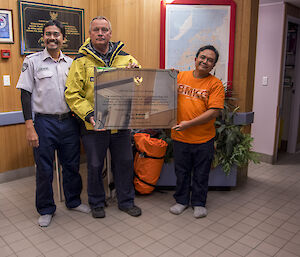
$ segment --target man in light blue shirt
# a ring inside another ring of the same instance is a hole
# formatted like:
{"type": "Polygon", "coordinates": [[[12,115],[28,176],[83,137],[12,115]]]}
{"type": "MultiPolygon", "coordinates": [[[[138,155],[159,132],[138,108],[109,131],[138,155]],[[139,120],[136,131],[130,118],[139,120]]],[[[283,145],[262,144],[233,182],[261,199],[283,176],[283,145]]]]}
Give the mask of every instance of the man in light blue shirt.
{"type": "Polygon", "coordinates": [[[22,71],[18,81],[17,88],[21,89],[21,98],[26,130],[26,137],[29,144],[34,150],[34,156],[36,164],[36,206],[37,210],[40,215],[38,222],[40,226],[45,227],[49,225],[56,209],[53,197],[53,187],[52,189],[54,153],[57,149],[59,159],[62,166],[63,186],[66,203],[67,208],[87,213],[91,210],[89,207],[81,203],[80,196],[82,189],[82,181],[79,173],[80,155],[80,143],[79,130],[77,122],[66,103],[64,98],[65,84],[69,68],[72,62],[71,58],[63,54],[60,50],[65,36],[65,29],[58,20],[51,20],[44,25],[43,30],[43,37],[45,48],[42,52],[35,53],[26,57],[23,63],[22,71]],[[32,115],[32,111],[35,114],[33,123],[32,115]]]}

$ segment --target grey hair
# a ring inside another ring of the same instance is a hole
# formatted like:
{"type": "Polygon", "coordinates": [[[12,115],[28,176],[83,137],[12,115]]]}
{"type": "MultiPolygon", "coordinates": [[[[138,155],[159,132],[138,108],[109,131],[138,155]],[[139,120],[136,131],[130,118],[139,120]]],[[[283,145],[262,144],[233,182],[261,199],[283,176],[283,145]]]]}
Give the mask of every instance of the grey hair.
{"type": "Polygon", "coordinates": [[[108,23],[110,31],[112,31],[112,29],[111,22],[104,16],[97,16],[93,18],[90,23],[89,27],[89,31],[91,31],[91,25],[94,20],[106,20],[108,23]]]}

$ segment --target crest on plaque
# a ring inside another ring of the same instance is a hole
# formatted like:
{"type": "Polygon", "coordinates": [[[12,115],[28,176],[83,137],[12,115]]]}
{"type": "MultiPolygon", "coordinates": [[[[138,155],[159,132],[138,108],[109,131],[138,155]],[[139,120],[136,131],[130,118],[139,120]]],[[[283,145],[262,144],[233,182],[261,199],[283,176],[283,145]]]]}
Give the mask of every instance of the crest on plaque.
{"type": "Polygon", "coordinates": [[[50,11],[49,14],[52,20],[56,20],[58,16],[58,12],[52,11],[50,11]]]}
{"type": "Polygon", "coordinates": [[[134,77],[134,82],[136,85],[137,86],[141,86],[141,85],[143,81],[143,77],[139,77],[138,76],[134,77]]]}

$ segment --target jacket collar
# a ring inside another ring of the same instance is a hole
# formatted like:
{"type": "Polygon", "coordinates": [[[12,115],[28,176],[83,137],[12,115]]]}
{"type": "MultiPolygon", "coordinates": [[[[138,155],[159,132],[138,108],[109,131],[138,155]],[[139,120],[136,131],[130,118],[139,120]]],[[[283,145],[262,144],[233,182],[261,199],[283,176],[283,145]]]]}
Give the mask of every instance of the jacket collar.
{"type": "Polygon", "coordinates": [[[110,42],[111,46],[111,52],[109,57],[109,61],[108,66],[105,62],[101,57],[99,53],[92,47],[91,42],[89,37],[81,47],[80,46],[79,53],[80,53],[91,56],[102,63],[105,66],[111,67],[112,63],[119,52],[120,52],[124,45],[124,43],[120,41],[116,42],[110,42]]]}

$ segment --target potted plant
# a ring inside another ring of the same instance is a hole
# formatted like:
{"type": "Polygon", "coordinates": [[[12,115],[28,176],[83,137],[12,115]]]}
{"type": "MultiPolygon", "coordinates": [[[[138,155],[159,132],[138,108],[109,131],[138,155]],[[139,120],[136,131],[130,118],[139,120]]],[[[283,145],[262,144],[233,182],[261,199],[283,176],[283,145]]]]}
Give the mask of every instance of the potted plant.
{"type": "Polygon", "coordinates": [[[243,133],[243,125],[237,124],[234,118],[239,108],[226,102],[222,111],[222,115],[216,122],[215,153],[213,164],[214,169],[211,170],[209,185],[212,186],[236,186],[238,171],[236,170],[247,166],[250,161],[258,164],[258,156],[255,152],[251,151],[253,138],[247,133],[243,133]]]}
{"type": "Polygon", "coordinates": [[[240,108],[233,104],[238,100],[235,96],[235,94],[232,89],[232,83],[230,82],[225,82],[223,84],[226,96],[225,101],[225,108],[227,108],[225,111],[230,117],[233,116],[233,120],[231,120],[232,123],[236,125],[248,125],[254,122],[254,112],[238,112],[236,111],[240,108]]]}

